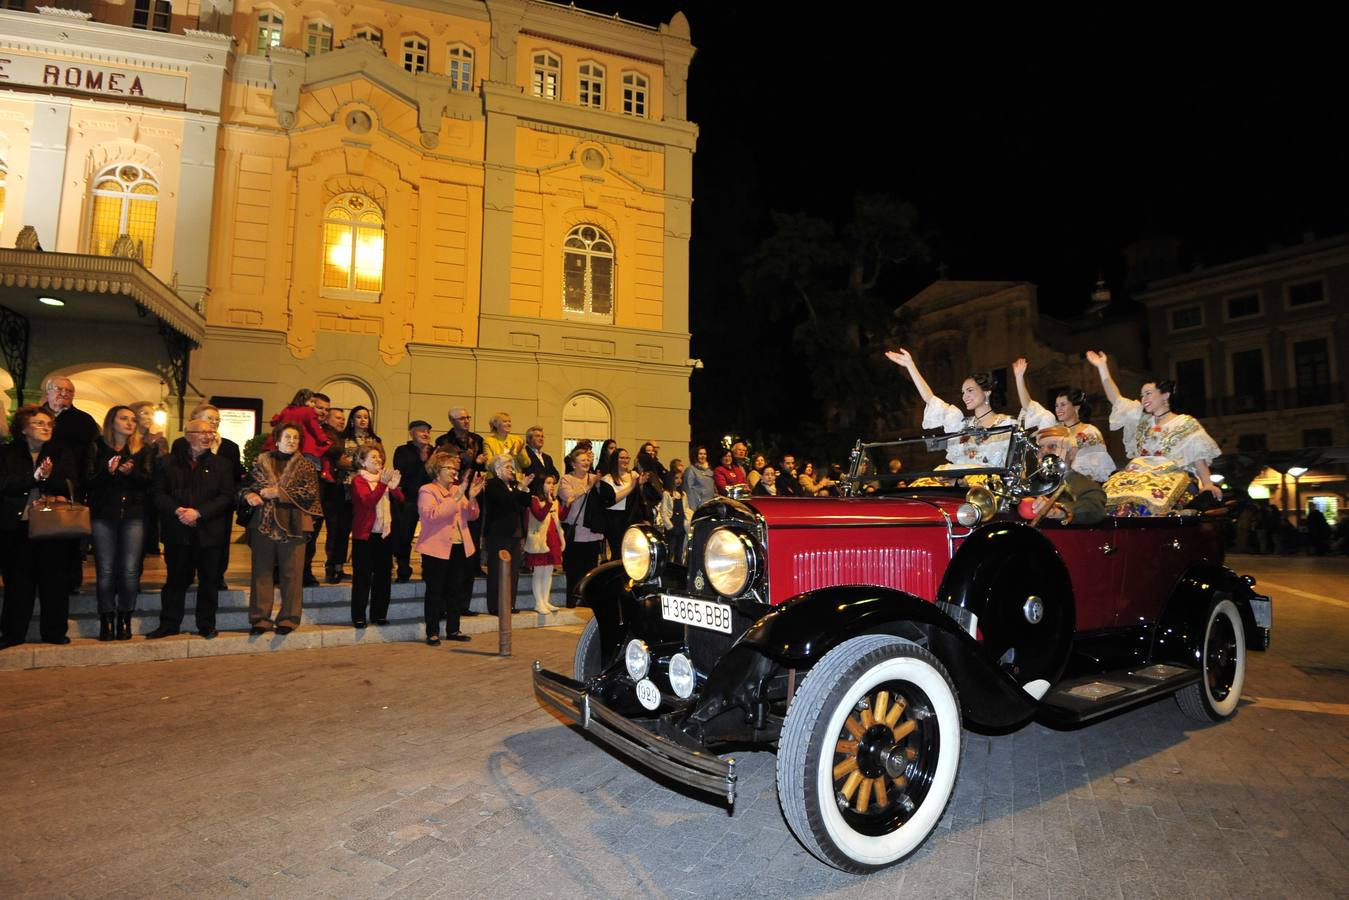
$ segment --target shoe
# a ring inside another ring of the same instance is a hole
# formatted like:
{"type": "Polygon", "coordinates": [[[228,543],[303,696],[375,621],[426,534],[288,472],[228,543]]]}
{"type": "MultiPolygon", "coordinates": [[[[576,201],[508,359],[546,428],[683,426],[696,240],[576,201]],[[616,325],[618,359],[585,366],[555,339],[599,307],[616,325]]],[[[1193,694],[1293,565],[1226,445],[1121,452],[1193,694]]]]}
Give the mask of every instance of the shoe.
{"type": "Polygon", "coordinates": [[[218,583],[217,590],[221,592],[229,591],[230,589],[227,583],[222,579],[218,583]]]}
{"type": "Polygon", "coordinates": [[[363,629],[367,627],[367,621],[363,619],[353,620],[353,627],[357,629],[363,629]]]}
{"type": "Polygon", "coordinates": [[[380,618],[378,619],[373,619],[373,624],[377,626],[388,626],[390,623],[388,619],[380,618]]]}
{"type": "Polygon", "coordinates": [[[119,612],[116,615],[116,640],[123,641],[131,639],[131,625],[133,611],[119,612]]]}
{"type": "Polygon", "coordinates": [[[411,579],[411,575],[409,574],[404,575],[400,573],[395,580],[395,584],[404,584],[409,583],[411,579]]]}
{"type": "Polygon", "coordinates": [[[426,638],[427,645],[432,646],[439,646],[441,643],[441,638],[437,635],[431,635],[426,638]]]}
{"type": "Polygon", "coordinates": [[[339,584],[342,579],[342,574],[340,570],[326,572],[325,580],[327,584],[332,585],[339,584]]]}
{"type": "Polygon", "coordinates": [[[276,634],[284,636],[289,634],[295,630],[295,626],[283,625],[278,625],[275,629],[276,634]]]}
{"type": "Polygon", "coordinates": [[[269,629],[262,625],[256,624],[251,627],[249,632],[250,636],[256,636],[264,634],[269,629]]]}
{"type": "Polygon", "coordinates": [[[557,608],[550,604],[542,607],[535,607],[534,611],[538,614],[546,616],[557,612],[557,608]]]}
{"type": "Polygon", "coordinates": [[[206,629],[198,632],[200,637],[205,640],[211,640],[216,638],[219,632],[215,629],[206,629]]]}
{"type": "Polygon", "coordinates": [[[303,577],[302,582],[304,587],[315,587],[320,586],[320,582],[311,574],[307,573],[303,577]]]}
{"type": "Polygon", "coordinates": [[[114,612],[113,613],[100,614],[100,628],[97,639],[101,642],[106,642],[114,640],[114,633],[117,616],[114,612]]]}
{"type": "Polygon", "coordinates": [[[179,634],[179,630],[171,628],[161,625],[145,635],[146,639],[153,640],[175,635],[179,634]]]}
{"type": "Polygon", "coordinates": [[[48,644],[59,645],[67,645],[71,643],[71,638],[67,636],[62,636],[49,639],[44,639],[44,642],[48,644]]]}
{"type": "Polygon", "coordinates": [[[471,636],[460,631],[454,632],[446,635],[446,639],[449,640],[459,642],[467,642],[471,641],[471,636]]]}

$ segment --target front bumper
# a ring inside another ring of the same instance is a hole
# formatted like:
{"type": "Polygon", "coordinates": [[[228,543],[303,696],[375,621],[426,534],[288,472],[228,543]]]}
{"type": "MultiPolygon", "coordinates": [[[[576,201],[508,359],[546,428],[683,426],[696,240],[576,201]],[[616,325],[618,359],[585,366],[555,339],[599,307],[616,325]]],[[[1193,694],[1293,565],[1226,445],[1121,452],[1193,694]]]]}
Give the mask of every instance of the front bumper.
{"type": "Polygon", "coordinates": [[[652,732],[620,715],[590,696],[581,683],[541,668],[539,661],[533,663],[533,681],[536,696],[547,705],[583,727],[607,746],[681,784],[725,797],[728,803],[734,804],[737,778],[734,758],[723,759],[712,754],[687,748],[652,732]]]}

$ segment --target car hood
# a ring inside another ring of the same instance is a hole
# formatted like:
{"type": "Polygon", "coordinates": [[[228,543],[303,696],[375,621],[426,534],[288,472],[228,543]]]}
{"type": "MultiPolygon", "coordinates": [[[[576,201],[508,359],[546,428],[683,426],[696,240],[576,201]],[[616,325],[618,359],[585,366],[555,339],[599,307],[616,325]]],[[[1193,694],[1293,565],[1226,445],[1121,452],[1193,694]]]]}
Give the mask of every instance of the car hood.
{"type": "Polygon", "coordinates": [[[929,525],[947,526],[947,516],[953,517],[963,498],[955,497],[906,498],[874,497],[835,498],[775,497],[755,496],[742,502],[756,510],[768,527],[790,527],[868,525],[929,525]]]}

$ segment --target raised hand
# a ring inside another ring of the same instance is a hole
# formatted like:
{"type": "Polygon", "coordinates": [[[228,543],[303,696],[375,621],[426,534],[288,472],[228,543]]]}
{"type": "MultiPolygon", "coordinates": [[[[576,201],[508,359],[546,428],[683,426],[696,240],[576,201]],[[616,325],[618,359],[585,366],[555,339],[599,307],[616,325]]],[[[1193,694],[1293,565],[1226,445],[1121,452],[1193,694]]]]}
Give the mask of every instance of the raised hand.
{"type": "Polygon", "coordinates": [[[1013,373],[1016,378],[1023,378],[1028,368],[1028,362],[1026,358],[1022,357],[1015,360],[1012,364],[1013,373]]]}
{"type": "Polygon", "coordinates": [[[395,469],[389,471],[392,473],[387,483],[390,490],[398,488],[401,482],[401,472],[395,469]]]}
{"type": "Polygon", "coordinates": [[[1096,350],[1089,350],[1085,352],[1085,357],[1088,363],[1099,369],[1105,367],[1108,363],[1108,357],[1104,352],[1096,350]]]}
{"type": "Polygon", "coordinates": [[[37,467],[34,472],[34,476],[35,480],[44,481],[50,474],[53,467],[52,457],[46,457],[37,467]]]}
{"type": "Polygon", "coordinates": [[[115,455],[109,459],[107,468],[110,473],[116,472],[121,464],[121,459],[120,455],[115,455]]]}
{"type": "Polygon", "coordinates": [[[906,348],[901,348],[897,351],[887,351],[885,354],[886,358],[906,369],[913,370],[916,365],[910,352],[906,348]]]}

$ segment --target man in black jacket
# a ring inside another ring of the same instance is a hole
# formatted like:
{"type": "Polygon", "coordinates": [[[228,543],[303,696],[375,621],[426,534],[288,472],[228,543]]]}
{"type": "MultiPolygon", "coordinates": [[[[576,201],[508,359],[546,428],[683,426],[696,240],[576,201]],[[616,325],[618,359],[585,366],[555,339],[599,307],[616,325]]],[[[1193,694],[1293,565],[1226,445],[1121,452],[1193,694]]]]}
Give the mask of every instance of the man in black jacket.
{"type": "Polygon", "coordinates": [[[426,463],[433,449],[431,438],[431,424],[423,420],[414,420],[408,424],[409,441],[394,451],[392,465],[401,475],[401,489],[405,499],[394,511],[395,536],[394,553],[397,565],[397,583],[405,583],[410,580],[412,572],[410,560],[413,537],[419,521],[417,502],[420,487],[432,480],[426,469],[426,463]]]}
{"type": "MultiPolygon", "coordinates": [[[[205,421],[217,435],[211,449],[218,459],[229,467],[236,485],[241,482],[245,473],[242,463],[242,452],[238,444],[230,439],[219,436],[220,413],[219,408],[211,404],[201,404],[192,411],[191,419],[205,421]]],[[[228,567],[230,553],[230,543],[228,539],[221,548],[219,563],[219,590],[228,590],[224,576],[228,567]]],[[[172,452],[188,448],[186,437],[180,437],[172,444],[172,452]]]]}
{"type": "Polygon", "coordinates": [[[58,448],[68,453],[76,475],[73,486],[77,499],[83,501],[86,495],[87,477],[95,443],[101,437],[101,429],[91,416],[74,406],[75,387],[69,379],[59,376],[51,376],[43,383],[45,402],[41,408],[54,419],[51,441],[53,451],[58,448]]]}
{"type": "Polygon", "coordinates": [[[195,419],[186,424],[186,444],[161,461],[156,477],[156,503],[161,515],[161,531],[168,574],[161,595],[160,625],[146,637],[152,639],[179,634],[184,613],[186,591],[195,577],[198,586],[195,616],[198,633],[205,639],[215,638],[220,554],[229,537],[231,516],[235,507],[235,483],[231,466],[210,451],[217,432],[207,421],[195,419]]]}
{"type": "Polygon", "coordinates": [[[554,464],[553,458],[543,450],[544,442],[544,429],[538,425],[533,425],[525,432],[525,446],[522,452],[522,457],[527,464],[520,471],[521,478],[525,475],[534,475],[537,481],[541,483],[546,477],[560,478],[559,472],[554,464]]]}

